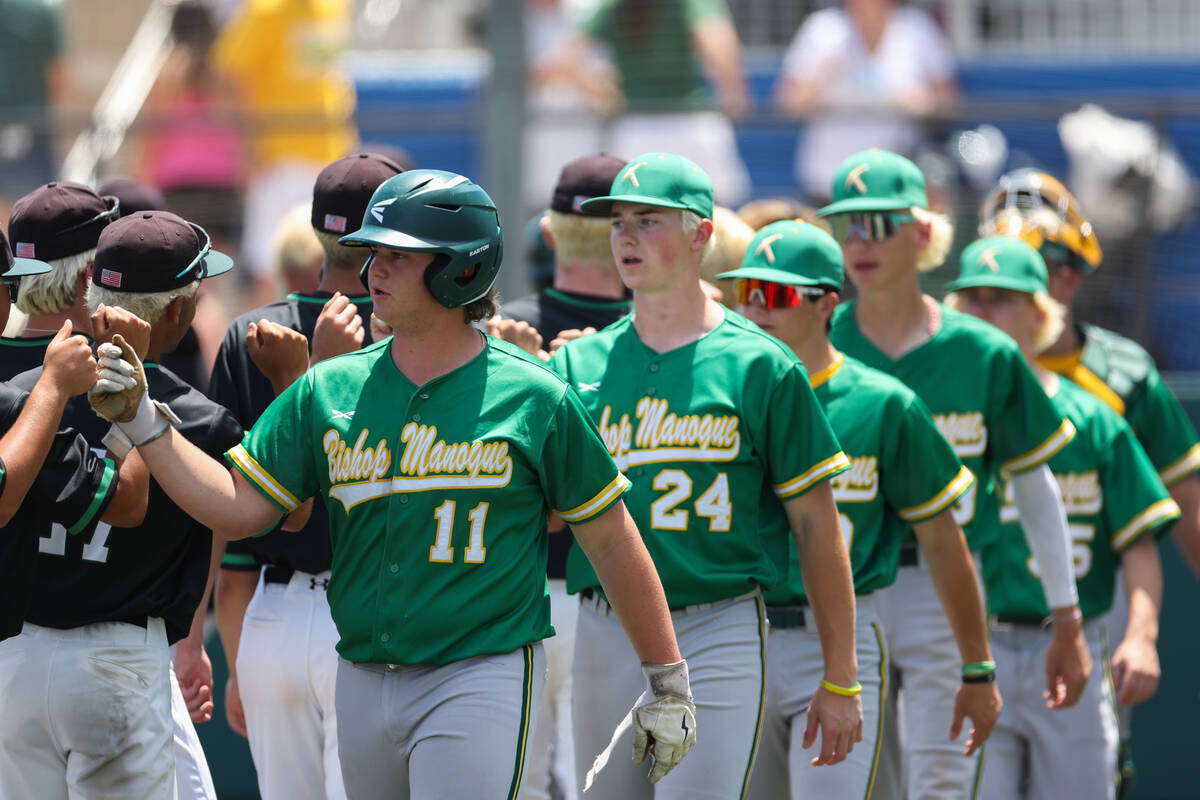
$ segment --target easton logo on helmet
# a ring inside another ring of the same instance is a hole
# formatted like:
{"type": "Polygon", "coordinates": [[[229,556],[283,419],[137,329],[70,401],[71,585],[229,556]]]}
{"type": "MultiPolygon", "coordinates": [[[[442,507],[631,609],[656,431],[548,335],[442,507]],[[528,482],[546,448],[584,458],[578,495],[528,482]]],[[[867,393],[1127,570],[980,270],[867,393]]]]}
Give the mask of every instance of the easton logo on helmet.
{"type": "Polygon", "coordinates": [[[491,247],[490,242],[489,244],[485,244],[470,251],[468,255],[470,257],[474,256],[485,251],[491,247]]]}
{"type": "Polygon", "coordinates": [[[397,198],[393,197],[377,202],[371,207],[370,212],[377,222],[383,222],[383,213],[384,209],[396,201],[397,198]]]}

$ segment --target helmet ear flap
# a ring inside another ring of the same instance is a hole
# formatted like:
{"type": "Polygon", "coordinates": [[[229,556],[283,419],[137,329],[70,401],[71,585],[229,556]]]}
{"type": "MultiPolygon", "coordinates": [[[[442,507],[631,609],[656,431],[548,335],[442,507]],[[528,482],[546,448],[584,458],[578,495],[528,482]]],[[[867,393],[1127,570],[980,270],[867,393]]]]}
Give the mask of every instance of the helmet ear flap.
{"type": "Polygon", "coordinates": [[[375,252],[371,251],[360,270],[359,273],[360,280],[363,286],[369,290],[368,274],[369,270],[372,265],[375,258],[375,252]]]}
{"type": "Polygon", "coordinates": [[[443,253],[435,253],[433,258],[424,270],[423,277],[424,282],[427,288],[434,297],[438,297],[433,284],[435,277],[450,263],[450,255],[443,253]]]}

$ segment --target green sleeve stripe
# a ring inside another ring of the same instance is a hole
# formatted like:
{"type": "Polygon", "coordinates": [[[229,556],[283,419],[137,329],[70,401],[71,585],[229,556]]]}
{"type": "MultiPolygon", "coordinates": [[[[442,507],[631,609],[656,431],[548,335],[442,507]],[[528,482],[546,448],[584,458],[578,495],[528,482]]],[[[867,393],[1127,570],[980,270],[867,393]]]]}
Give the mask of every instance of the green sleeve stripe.
{"type": "Polygon", "coordinates": [[[1153,504],[1136,517],[1113,536],[1111,542],[1113,550],[1119,553],[1139,538],[1141,534],[1150,528],[1179,517],[1181,512],[1177,504],[1171,498],[1166,498],[1153,504]]]}
{"type": "Polygon", "coordinates": [[[816,484],[844,471],[849,468],[850,462],[843,452],[839,451],[832,456],[820,462],[799,476],[783,483],[774,485],[774,490],[777,496],[783,499],[803,493],[816,484]]]}
{"type": "Polygon", "coordinates": [[[936,495],[925,503],[898,511],[898,516],[906,522],[918,522],[937,515],[951,506],[970,486],[974,479],[973,475],[967,467],[963,466],[953,480],[936,495]]]}
{"type": "Polygon", "coordinates": [[[103,458],[105,466],[101,479],[100,484],[83,516],[72,526],[67,528],[68,533],[76,534],[85,529],[99,512],[107,497],[109,488],[116,473],[113,461],[107,458],[103,458]]]}
{"type": "Polygon", "coordinates": [[[1035,449],[1024,455],[1010,460],[1001,465],[1002,469],[1013,474],[1024,472],[1039,466],[1047,461],[1073,439],[1076,430],[1070,420],[1064,418],[1058,429],[1044,442],[1035,449]]]}
{"type": "Polygon", "coordinates": [[[221,563],[221,567],[238,567],[253,566],[257,565],[257,559],[252,554],[226,553],[223,557],[221,563]]]}
{"type": "Polygon", "coordinates": [[[582,522],[604,510],[615,502],[631,485],[630,481],[622,474],[618,473],[616,477],[596,495],[588,501],[574,508],[557,512],[566,522],[582,522]]]}
{"type": "Polygon", "coordinates": [[[238,444],[226,452],[226,456],[233,465],[237,469],[265,496],[289,512],[301,504],[292,494],[277,481],[255,460],[249,454],[242,445],[238,444]]]}
{"type": "Polygon", "coordinates": [[[1200,442],[1192,446],[1183,456],[1158,472],[1161,481],[1169,488],[1189,476],[1200,468],[1200,442]]]}

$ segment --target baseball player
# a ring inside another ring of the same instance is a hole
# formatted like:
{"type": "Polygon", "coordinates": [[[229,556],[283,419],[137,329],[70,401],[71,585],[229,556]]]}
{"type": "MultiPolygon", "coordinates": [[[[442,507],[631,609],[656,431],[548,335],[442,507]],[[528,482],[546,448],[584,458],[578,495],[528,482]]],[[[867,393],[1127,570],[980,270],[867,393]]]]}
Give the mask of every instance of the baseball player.
{"type": "Polygon", "coordinates": [[[655,755],[655,778],[668,773],[695,742],[696,724],[685,663],[679,655],[660,582],[620,497],[627,487],[573,391],[536,361],[511,345],[483,336],[469,323],[493,315],[503,236],[495,206],[484,191],[465,177],[436,170],[412,170],[391,178],[374,193],[360,229],[341,240],[372,251],[363,270],[377,315],[394,329],[391,339],[315,365],[273,402],[241,443],[228,452],[233,474],[175,433],[145,392],[131,347],[104,348],[95,399],[140,448],[153,474],[177,501],[212,528],[243,537],[264,529],[312,495],[322,494],[329,518],[333,561],[327,596],[340,639],[336,694],[339,755],[348,798],[516,797],[544,676],[541,639],[552,633],[545,582],[547,507],[557,509],[593,561],[627,626],[654,695],[630,712],[639,753],[655,755]]]}
{"type": "MultiPolygon", "coordinates": [[[[1104,403],[1036,362],[1035,354],[1056,340],[1061,330],[1063,309],[1048,296],[1047,266],[1036,250],[1017,238],[998,236],[976,240],[962,254],[959,278],[946,287],[952,291],[945,302],[995,325],[1015,339],[1057,409],[1074,423],[1078,435],[1048,462],[1062,490],[1070,524],[1074,573],[1078,585],[1084,630],[1094,660],[1106,661],[1102,616],[1113,601],[1117,563],[1123,564],[1131,612],[1118,653],[1124,653],[1122,700],[1131,704],[1149,699],[1157,685],[1159,670],[1155,647],[1163,581],[1155,539],[1180,513],[1127,424],[1104,403]]],[[[1090,681],[1079,704],[1055,713],[1028,688],[1038,686],[1040,657],[1051,637],[1042,624],[1049,611],[1038,587],[1039,566],[1020,536],[1003,535],[983,553],[985,586],[993,619],[993,642],[998,680],[1008,702],[989,745],[982,776],[982,797],[1009,800],[1013,798],[1115,798],[1118,739],[1111,683],[1107,679],[1090,681]]],[[[1001,509],[1001,522],[1011,528],[1018,523],[1010,498],[1001,509]]]]}
{"type": "Polygon", "coordinates": [[[102,197],[86,185],[68,181],[57,181],[41,186],[18,200],[13,206],[8,228],[14,254],[19,257],[38,259],[51,265],[54,269],[43,274],[31,275],[21,282],[20,293],[14,302],[19,310],[29,315],[25,328],[18,338],[0,337],[0,380],[8,380],[20,373],[41,367],[44,350],[65,320],[71,319],[75,333],[91,336],[91,324],[85,301],[88,274],[100,232],[119,214],[119,203],[114,196],[102,197]]]}
{"type": "MultiPolygon", "coordinates": [[[[17,796],[56,796],[70,787],[88,796],[162,796],[176,791],[176,728],[182,723],[171,712],[180,690],[172,685],[169,646],[189,634],[210,573],[211,535],[165,496],[157,485],[152,485],[144,522],[115,532],[107,525],[96,525],[74,537],[58,525],[48,530],[39,543],[38,577],[25,631],[14,642],[38,668],[18,671],[9,687],[15,696],[30,699],[6,705],[6,715],[17,727],[0,741],[20,773],[17,796]],[[44,703],[46,694],[63,697],[64,705],[44,703]],[[57,758],[30,755],[42,749],[59,754],[57,758]]],[[[187,329],[194,312],[194,296],[200,279],[231,269],[232,261],[210,249],[204,231],[167,212],[143,212],[108,225],[100,236],[88,299],[90,308],[119,306],[152,321],[147,341],[146,373],[157,394],[174,409],[182,433],[217,455],[240,440],[242,431],[230,415],[157,364],[158,355],[171,349],[187,329]]],[[[110,428],[81,397],[69,405],[65,419],[95,445],[104,440],[116,453],[122,445],[105,435],[110,428]]],[[[206,770],[188,772],[184,794],[216,797],[206,770]]],[[[18,387],[38,377],[26,372],[13,380],[18,387]]]]}
{"type": "MultiPolygon", "coordinates": [[[[856,651],[863,690],[864,740],[836,771],[812,768],[800,748],[804,711],[812,701],[811,688],[821,664],[818,633],[810,627],[808,603],[793,549],[786,579],[765,593],[770,631],[768,638],[766,707],[763,742],[753,769],[750,797],[768,799],[813,797],[870,797],[875,776],[887,667],[882,631],[875,608],[875,591],[895,581],[900,546],[911,523],[968,670],[992,662],[974,564],[950,507],[971,487],[972,476],[937,430],[923,403],[902,383],[841,354],[828,342],[827,325],[838,303],[844,275],[841,250],[831,236],[816,226],[799,221],[781,221],[763,227],[750,242],[740,269],[717,276],[733,281],[739,311],[790,347],[810,371],[810,382],[852,467],[832,480],[843,535],[850,551],[856,594],[856,651]]],[[[965,746],[968,754],[983,746],[1002,706],[995,684],[985,677],[959,686],[950,731],[955,738],[966,715],[975,723],[965,746]]]]}
{"type": "MultiPolygon", "coordinates": [[[[869,150],[851,156],[839,165],[833,187],[833,202],[817,212],[828,219],[842,250],[847,273],[859,292],[857,300],[842,305],[833,319],[830,340],[840,351],[900,379],[924,401],[939,428],[977,482],[956,504],[955,515],[974,551],[1001,536],[994,476],[1003,469],[1010,472],[1024,532],[1042,567],[1042,583],[1055,617],[1055,638],[1047,652],[1046,687],[1056,707],[1073,705],[1083,690],[1092,666],[1077,616],[1077,595],[1070,567],[1066,521],[1058,489],[1044,462],[1071,439],[1073,426],[1054,409],[1012,342],[992,327],[944,307],[920,292],[919,272],[942,263],[953,235],[948,218],[929,212],[923,175],[911,161],[888,151],[869,150]]],[[[900,718],[903,728],[905,784],[911,797],[961,798],[973,794],[978,757],[962,758],[962,744],[946,740],[946,725],[953,715],[953,696],[962,676],[959,654],[932,583],[914,545],[902,546],[897,582],[882,591],[879,608],[894,671],[901,682],[900,718]]],[[[895,760],[884,773],[880,789],[895,791],[895,760]]]]}
{"type": "MultiPolygon", "coordinates": [[[[1037,356],[1044,367],[1065,376],[1100,399],[1125,418],[1181,511],[1181,519],[1173,526],[1174,540],[1195,574],[1200,575],[1200,445],[1181,404],[1160,377],[1151,356],[1135,342],[1116,333],[1074,319],[1071,307],[1085,277],[1099,267],[1103,254],[1094,230],[1082,213],[1074,196],[1056,179],[1047,173],[1026,169],[1005,174],[980,207],[980,235],[1017,235],[1039,251],[1047,263],[1050,296],[1066,307],[1066,320],[1058,340],[1037,356]]],[[[1122,740],[1120,797],[1129,795],[1134,769],[1130,744],[1131,710],[1119,704],[1122,740]]],[[[1126,628],[1125,593],[1117,592],[1106,624],[1109,630],[1120,631],[1126,628]]]]}
{"type": "MultiPolygon", "coordinates": [[[[791,352],[740,316],[709,299],[700,287],[699,265],[712,234],[713,186],[706,173],[691,161],[673,154],[645,153],[624,166],[607,195],[582,204],[610,214],[612,252],[624,283],[633,291],[635,312],[596,334],[571,341],[556,351],[550,365],[576,388],[611,453],[632,483],[629,505],[663,583],[682,651],[689,660],[703,733],[698,753],[656,788],[629,762],[609,763],[589,793],[600,798],[738,798],[745,793],[761,729],[767,623],[760,588],[775,583],[786,558],[787,530],[793,530],[820,633],[825,668],[815,692],[804,744],[811,748],[819,731],[823,740],[814,764],[842,762],[861,736],[862,715],[854,650],[854,613],[849,562],[839,529],[829,480],[849,466],[814,398],[805,371],[791,352]]],[[[639,690],[642,680],[636,656],[621,640],[607,598],[581,550],[573,550],[568,562],[568,590],[580,593],[573,685],[573,718],[601,723],[576,730],[576,769],[586,770],[621,713],[612,700],[639,690]]]]}
{"type": "MultiPolygon", "coordinates": [[[[338,637],[325,596],[332,556],[327,515],[318,497],[312,505],[320,507],[298,531],[274,531],[264,536],[228,543],[216,591],[217,616],[230,673],[226,694],[227,715],[238,732],[248,736],[263,799],[305,797],[321,786],[327,799],[346,796],[338,760],[334,695],[338,637]]],[[[344,335],[329,346],[325,335],[312,355],[314,361],[371,342],[370,330],[362,323],[372,315],[371,301],[358,277],[365,258],[363,249],[346,247],[337,242],[363,218],[371,195],[383,181],[403,171],[393,160],[373,153],[356,153],[326,166],[315,180],[310,221],[325,253],[320,283],[314,293],[290,293],[285,300],[247,312],[233,321],[220,347],[209,383],[208,397],[229,409],[242,426],[249,429],[289,380],[278,387],[254,364],[251,345],[263,323],[276,323],[313,339],[337,328],[344,335]]]]}
{"type": "MultiPolygon", "coordinates": [[[[603,152],[577,158],[563,165],[547,211],[539,220],[540,233],[554,255],[553,285],[536,294],[503,303],[499,314],[488,321],[488,333],[526,348],[545,360],[564,331],[600,330],[628,313],[633,304],[615,268],[609,243],[609,217],[583,211],[582,202],[597,196],[606,195],[625,162],[603,152]]],[[[579,603],[566,592],[566,564],[572,538],[561,520],[551,519],[548,573],[553,625],[557,634],[544,642],[547,662],[547,683],[539,717],[535,726],[528,771],[520,800],[548,800],[552,796],[573,800],[577,797],[571,715],[571,674],[579,603]]]]}
{"type": "MultiPolygon", "coordinates": [[[[66,321],[45,350],[43,376],[27,394],[6,383],[0,383],[0,521],[0,641],[20,633],[32,594],[37,556],[37,538],[34,531],[56,523],[77,532],[98,517],[109,524],[134,524],[144,515],[147,477],[139,459],[127,459],[116,474],[112,460],[95,455],[77,432],[58,429],[69,396],[86,391],[95,380],[95,363],[85,339],[70,336],[73,327],[66,321]]],[[[52,267],[35,259],[13,258],[6,236],[0,230],[0,278],[7,290],[0,293],[0,329],[8,321],[11,299],[23,277],[48,272],[52,267]]],[[[5,705],[9,671],[17,665],[3,656],[7,648],[0,644],[0,705],[5,705]]]]}

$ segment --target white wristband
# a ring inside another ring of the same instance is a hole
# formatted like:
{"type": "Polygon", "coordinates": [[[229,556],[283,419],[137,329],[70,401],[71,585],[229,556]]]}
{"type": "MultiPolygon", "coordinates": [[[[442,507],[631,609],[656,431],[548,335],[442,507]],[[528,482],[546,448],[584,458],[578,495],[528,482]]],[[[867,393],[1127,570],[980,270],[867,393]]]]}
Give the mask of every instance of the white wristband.
{"type": "Polygon", "coordinates": [[[166,404],[152,401],[147,393],[142,396],[134,417],[130,421],[114,423],[136,447],[149,443],[165,434],[171,423],[180,424],[180,420],[166,404]]]}
{"type": "Polygon", "coordinates": [[[123,459],[127,456],[129,452],[134,446],[132,440],[124,434],[118,425],[114,423],[102,439],[102,443],[116,458],[123,459]]]}

